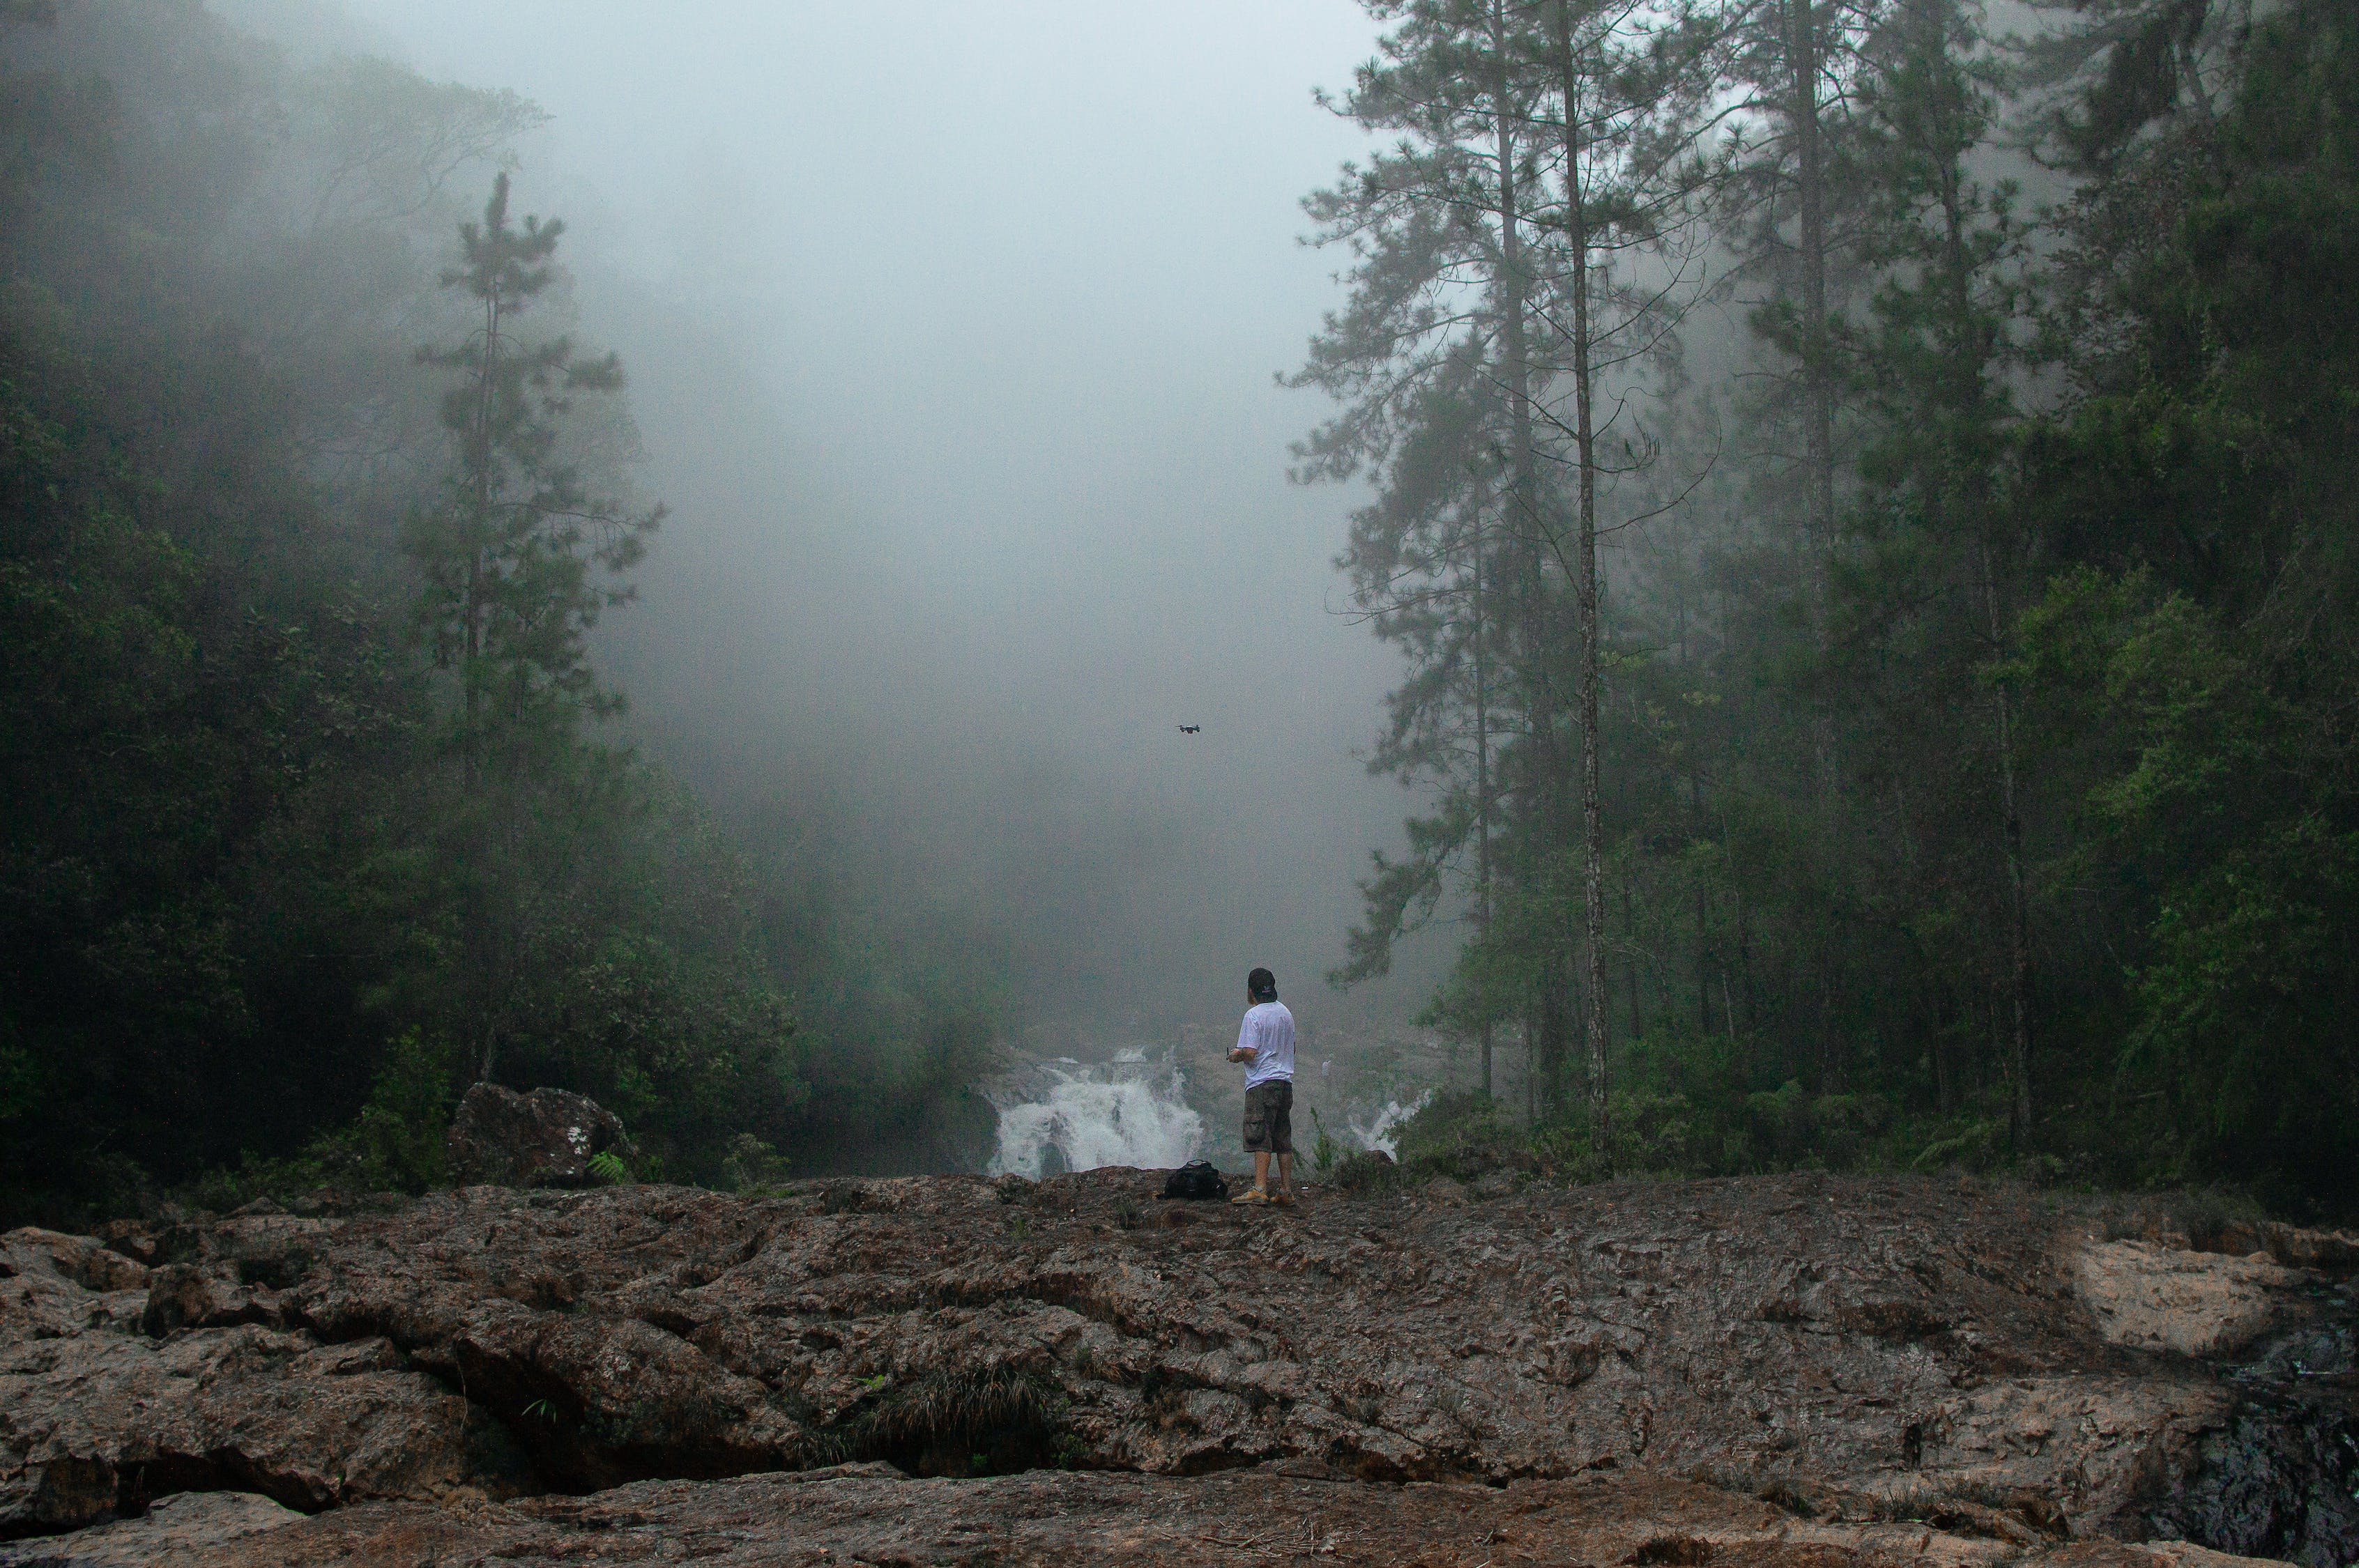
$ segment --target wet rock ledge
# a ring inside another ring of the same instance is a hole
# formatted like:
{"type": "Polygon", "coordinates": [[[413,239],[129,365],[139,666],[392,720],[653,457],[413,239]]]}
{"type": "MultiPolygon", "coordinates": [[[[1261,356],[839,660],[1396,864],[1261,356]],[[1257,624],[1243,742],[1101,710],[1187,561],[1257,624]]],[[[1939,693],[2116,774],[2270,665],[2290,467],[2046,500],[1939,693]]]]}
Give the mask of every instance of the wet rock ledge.
{"type": "Polygon", "coordinates": [[[1036,1184],[954,1177],[832,1183],[763,1200],[667,1187],[524,1192],[480,1185],[379,1210],[288,1214],[263,1204],[227,1217],[85,1238],[26,1229],[0,1238],[0,1563],[570,1562],[1179,1562],[1984,1563],[2207,1563],[2211,1548],[2343,1567],[2359,1553],[2359,1374],[2352,1365],[2354,1238],[2268,1227],[2196,1248],[2167,1232],[2116,1236],[2093,1207],[1976,1183],[1800,1177],[1311,1200],[1293,1213],[1158,1203],[1156,1175],[1103,1170],[1036,1184]]]}

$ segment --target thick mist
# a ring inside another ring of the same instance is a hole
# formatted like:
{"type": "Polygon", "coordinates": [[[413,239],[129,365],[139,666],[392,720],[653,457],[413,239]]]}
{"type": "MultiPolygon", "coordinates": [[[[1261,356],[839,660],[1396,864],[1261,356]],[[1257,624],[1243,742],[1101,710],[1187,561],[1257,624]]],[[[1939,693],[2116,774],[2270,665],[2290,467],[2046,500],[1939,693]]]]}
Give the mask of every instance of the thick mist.
{"type": "Polygon", "coordinates": [[[225,5],[224,14],[303,49],[364,46],[440,78],[515,87],[554,116],[521,147],[518,205],[566,217],[582,319],[625,357],[646,453],[640,481],[673,509],[631,605],[601,629],[601,664],[632,697],[631,732],[748,835],[810,834],[887,908],[981,910],[1005,946],[1022,1016],[1165,1019],[1226,1014],[1248,964],[1269,962],[1306,1011],[1399,1017],[1417,1007],[1431,977],[1407,971],[1340,999],[1315,982],[1340,957],[1367,849],[1394,840],[1408,800],[1361,765],[1395,661],[1348,616],[1333,565],[1352,493],[1288,484],[1287,445],[1325,412],[1320,397],[1274,386],[1333,297],[1332,259],[1301,247],[1299,200],[1361,146],[1360,133],[1311,102],[1311,84],[1343,82],[1375,37],[1356,5],[818,6],[348,0],[345,22],[276,4],[225,5]]]}
{"type": "Polygon", "coordinates": [[[429,1190],[453,1174],[443,1132],[476,1087],[588,1093],[635,1129],[637,1176],[762,1189],[796,1172],[976,1168],[1019,1092],[1047,1151],[1055,1126],[1237,1127],[1214,1065],[1248,966],[1272,964],[1308,1028],[1306,1111],[1327,1140],[1419,1102],[1399,1169],[1608,1174],[1964,1167],[2081,1183],[2244,1183],[2265,1206],[2353,1201],[2349,929],[2359,903],[2351,504],[2359,165],[2326,129],[2359,116],[2354,46],[2326,0],[2246,16],[2147,0],[2100,19],[2061,0],[1994,16],[1967,0],[1679,11],[1560,5],[804,10],[384,0],[81,0],[0,6],[2,479],[0,733],[11,811],[0,845],[0,1208],[48,1224],[322,1188],[429,1190]]]}

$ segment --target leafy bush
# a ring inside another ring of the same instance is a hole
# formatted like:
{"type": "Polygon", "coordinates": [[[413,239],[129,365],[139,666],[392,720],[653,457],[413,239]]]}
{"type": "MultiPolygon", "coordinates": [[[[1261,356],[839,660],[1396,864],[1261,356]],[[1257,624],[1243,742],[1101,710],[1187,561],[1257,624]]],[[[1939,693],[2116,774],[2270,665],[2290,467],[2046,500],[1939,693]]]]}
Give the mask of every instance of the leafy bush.
{"type": "Polygon", "coordinates": [[[1397,1162],[1378,1151],[1357,1151],[1343,1156],[1335,1165],[1332,1179],[1338,1189],[1362,1195],[1371,1195],[1396,1190],[1403,1181],[1402,1172],[1397,1162]]]}
{"type": "Polygon", "coordinates": [[[317,1140],[305,1152],[332,1184],[372,1190],[393,1189],[418,1194],[446,1180],[446,1139],[453,1110],[454,1051],[439,1040],[430,1041],[410,1029],[389,1044],[360,1114],[350,1126],[317,1140]]]}
{"type": "Polygon", "coordinates": [[[769,1143],[749,1132],[741,1132],[730,1141],[723,1167],[729,1186],[739,1193],[771,1192],[780,1187],[788,1177],[788,1164],[769,1143]]]}
{"type": "Polygon", "coordinates": [[[1971,1120],[1960,1130],[1928,1142],[1910,1161],[1911,1167],[1920,1170],[1940,1170],[1952,1165],[1973,1171],[1984,1168],[1992,1162],[2004,1130],[2002,1125],[1992,1118],[1971,1120]]]}
{"type": "Polygon", "coordinates": [[[1329,1173],[1343,1156],[1342,1146],[1335,1141],[1326,1129],[1317,1108],[1313,1107],[1310,1111],[1317,1131],[1312,1151],[1313,1167],[1322,1174],[1329,1173]]]}
{"type": "Polygon", "coordinates": [[[1531,1170],[1537,1165],[1528,1140],[1506,1120],[1500,1107],[1473,1089],[1440,1092],[1401,1124],[1397,1144],[1402,1173],[1415,1179],[1446,1176],[1465,1183],[1503,1169],[1531,1170]]]}

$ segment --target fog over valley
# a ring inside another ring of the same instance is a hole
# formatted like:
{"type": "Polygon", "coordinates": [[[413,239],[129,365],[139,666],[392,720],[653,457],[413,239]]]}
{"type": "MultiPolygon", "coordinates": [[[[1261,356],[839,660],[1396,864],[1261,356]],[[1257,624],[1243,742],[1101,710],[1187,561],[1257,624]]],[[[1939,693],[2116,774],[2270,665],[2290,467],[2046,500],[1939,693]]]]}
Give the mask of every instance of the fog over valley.
{"type": "Polygon", "coordinates": [[[1831,1171],[2003,1173],[2041,1185],[2201,1186],[2254,1216],[2325,1217],[2359,1204],[2359,582],[2345,454],[2357,440],[2353,38],[2346,0],[1403,0],[829,6],[769,0],[0,0],[0,1207],[43,1223],[466,1184],[498,1117],[608,1129],[568,1182],[745,1191],[912,1172],[1023,1177],[1268,1155],[1350,1190],[1831,1171]]]}
{"type": "Polygon", "coordinates": [[[674,512],[641,577],[641,601],[601,628],[601,655],[633,702],[631,727],[664,760],[746,806],[813,788],[910,896],[973,905],[1012,942],[1025,1010],[1050,1016],[1218,1016],[1254,961],[1275,965],[1313,1010],[1415,1011],[1416,980],[1335,998],[1315,983],[1338,960],[1366,849],[1397,837],[1401,795],[1358,763],[1397,661],[1348,619],[1332,568],[1349,493],[1288,485],[1287,448],[1319,414],[1317,395],[1276,388],[1332,293],[1332,259],[1299,246],[1299,197],[1365,137],[1311,102],[1309,83],[1344,81],[1374,35],[1356,6],[732,8],[600,7],[360,4],[350,14],[390,51],[432,77],[513,85],[553,115],[519,150],[518,200],[572,224],[582,313],[624,356],[648,459],[638,480],[674,512]]]}

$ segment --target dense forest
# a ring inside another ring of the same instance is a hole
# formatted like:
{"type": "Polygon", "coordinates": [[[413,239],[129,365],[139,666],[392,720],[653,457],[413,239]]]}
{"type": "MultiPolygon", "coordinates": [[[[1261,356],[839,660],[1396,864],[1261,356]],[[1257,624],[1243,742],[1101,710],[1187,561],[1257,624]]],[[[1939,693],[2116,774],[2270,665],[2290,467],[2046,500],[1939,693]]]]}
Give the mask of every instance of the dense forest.
{"type": "Polygon", "coordinates": [[[0,1209],[45,1217],[127,1207],[191,1184],[215,1198],[285,1184],[419,1187],[438,1179],[451,1107],[474,1079],[583,1090],[627,1118],[651,1174],[723,1183],[940,1141],[989,1113],[963,1093],[997,1024],[995,980],[970,932],[878,940],[879,912],[842,896],[813,833],[768,835],[765,853],[616,736],[623,698],[592,670],[586,642],[661,530],[662,506],[637,493],[625,367],[574,318],[561,222],[532,215],[509,177],[510,147],[544,117],[516,94],[442,85],[375,59],[301,66],[190,3],[11,0],[0,8],[0,1209]],[[866,1148],[842,1148],[853,1103],[866,1148]]]}
{"type": "Polygon", "coordinates": [[[1506,1139],[1567,1170],[1736,1172],[1790,1164],[2007,1165],[2047,1180],[2222,1185],[2273,1205],[2346,1210],[2359,1198],[2359,1035],[2354,1035],[2359,605],[2349,460],[2359,441],[2359,17],[2346,0],[2079,0],[2017,13],[2009,33],[1963,0],[1413,0],[1382,5],[1384,50],[1332,104],[1387,144],[1308,203],[1349,289],[1298,375],[1340,406],[1298,449],[1301,478],[1372,480],[1343,560],[1359,608],[1408,660],[1372,763],[1424,791],[1407,853],[1378,856],[1341,983],[1383,972],[1406,932],[1455,921],[1464,942],[1429,1017],[1473,1049],[1483,1088],[1427,1113],[1429,1150],[1506,1139]],[[1501,1062],[1529,1063],[1520,1106],[1494,1103],[1501,1062]]]}
{"type": "MultiPolygon", "coordinates": [[[[1334,984],[1383,977],[1431,926],[1456,955],[1422,1022],[1461,1045],[1469,1088],[1434,1102],[1403,1150],[1511,1160],[1573,1177],[1826,1167],[2007,1169],[2047,1182],[2223,1187],[2288,1212],[2359,1207],[2359,1060],[2351,935],[2359,909],[2359,579],[2345,453],[2359,449],[2359,16],[2348,0],[2053,0],[1995,22],[1966,0],[1365,0],[1380,50],[1328,104],[1376,147],[1306,203],[1343,293],[1289,384],[1332,400],[1294,470],[1352,497],[1343,591],[1401,664],[1369,762],[1418,793],[1404,847],[1377,855],[1334,984]]],[[[185,0],[0,0],[0,1211],[46,1219],[322,1184],[417,1190],[442,1179],[443,1130],[471,1082],[580,1089],[626,1119],[649,1177],[745,1186],[797,1172],[972,1162],[989,1151],[990,1110],[971,1090],[1016,1019],[1014,910],[863,886],[821,800],[693,787],[641,750],[597,653],[668,523],[645,472],[627,375],[576,289],[570,237],[516,152],[547,116],[517,93],[440,83],[382,59],[290,55],[185,0]]],[[[1049,834],[1039,876],[1087,855],[1049,834]]]]}

